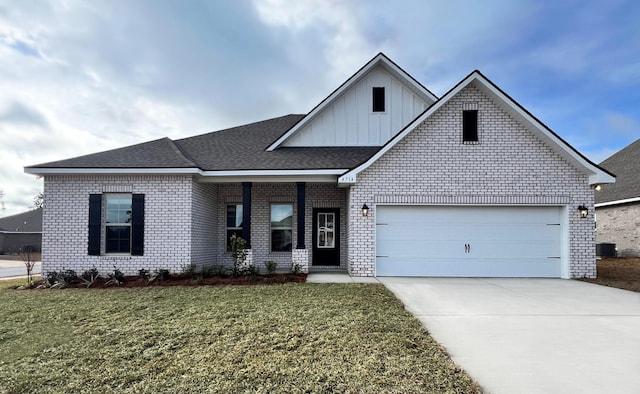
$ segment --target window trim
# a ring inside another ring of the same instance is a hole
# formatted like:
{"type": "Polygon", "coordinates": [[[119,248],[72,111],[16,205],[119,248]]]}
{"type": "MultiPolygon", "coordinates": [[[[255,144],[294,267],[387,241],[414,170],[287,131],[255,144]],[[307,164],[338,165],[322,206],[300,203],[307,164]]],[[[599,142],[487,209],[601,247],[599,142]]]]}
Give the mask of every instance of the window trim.
{"type": "Polygon", "coordinates": [[[239,232],[241,237],[242,235],[243,226],[242,217],[241,215],[241,226],[229,227],[228,224],[228,210],[230,206],[234,206],[236,210],[235,214],[237,219],[238,212],[237,210],[239,206],[241,211],[243,208],[243,203],[234,203],[228,202],[225,206],[225,230],[224,234],[225,240],[225,249],[227,252],[231,252],[230,238],[228,235],[230,230],[233,231],[239,232]]]}
{"type": "Polygon", "coordinates": [[[132,255],[133,247],[133,193],[103,193],[104,199],[104,205],[103,209],[104,213],[104,218],[101,224],[101,228],[104,234],[103,238],[104,244],[104,254],[111,256],[127,256],[132,255]],[[129,196],[131,201],[131,210],[129,216],[129,223],[107,223],[107,216],[109,201],[109,197],[113,197],[115,196],[129,196]],[[129,245],[128,252],[111,252],[107,251],[107,229],[110,227],[129,227],[129,245]]]}
{"type": "Polygon", "coordinates": [[[479,144],[479,112],[477,107],[472,109],[463,109],[462,114],[462,140],[463,144],[479,144]],[[476,116],[471,117],[470,114],[474,114],[476,116]]]}
{"type": "Polygon", "coordinates": [[[275,203],[270,203],[269,208],[269,253],[292,253],[293,245],[293,220],[295,212],[294,205],[293,203],[281,202],[277,202],[275,203]],[[272,213],[273,215],[273,207],[279,205],[285,205],[291,207],[291,225],[287,227],[276,227],[272,226],[273,220],[272,213]],[[287,230],[291,231],[291,244],[289,250],[273,250],[273,230],[287,230]]]}
{"type": "Polygon", "coordinates": [[[386,113],[386,88],[383,86],[373,86],[371,91],[372,93],[372,113],[386,113]],[[376,92],[382,92],[377,94],[376,92]]]}

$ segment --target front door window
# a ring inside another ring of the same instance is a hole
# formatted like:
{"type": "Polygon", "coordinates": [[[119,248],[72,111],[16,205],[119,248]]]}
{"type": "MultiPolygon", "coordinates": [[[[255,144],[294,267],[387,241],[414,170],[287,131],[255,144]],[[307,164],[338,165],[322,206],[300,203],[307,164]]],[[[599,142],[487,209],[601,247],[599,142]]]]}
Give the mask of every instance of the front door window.
{"type": "Polygon", "coordinates": [[[318,213],[318,220],[317,243],[317,248],[335,248],[335,213],[318,213]]]}

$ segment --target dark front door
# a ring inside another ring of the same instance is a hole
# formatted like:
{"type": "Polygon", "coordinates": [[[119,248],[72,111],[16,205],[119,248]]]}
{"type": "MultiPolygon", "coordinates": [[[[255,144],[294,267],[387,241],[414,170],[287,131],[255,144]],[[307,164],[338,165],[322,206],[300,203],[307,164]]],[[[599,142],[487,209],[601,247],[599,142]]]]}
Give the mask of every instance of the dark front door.
{"type": "Polygon", "coordinates": [[[318,265],[329,266],[333,265],[340,266],[340,245],[339,232],[340,226],[339,222],[340,212],[339,208],[313,208],[313,232],[312,265],[318,265]]]}

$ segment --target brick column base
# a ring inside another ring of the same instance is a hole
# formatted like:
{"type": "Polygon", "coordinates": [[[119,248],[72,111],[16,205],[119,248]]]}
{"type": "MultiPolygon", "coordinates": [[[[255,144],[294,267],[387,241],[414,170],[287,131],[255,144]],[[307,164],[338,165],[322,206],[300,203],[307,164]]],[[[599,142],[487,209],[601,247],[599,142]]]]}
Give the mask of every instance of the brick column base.
{"type": "Polygon", "coordinates": [[[299,267],[299,272],[305,273],[309,273],[309,251],[306,249],[292,249],[292,271],[295,271],[295,266],[299,267]]]}

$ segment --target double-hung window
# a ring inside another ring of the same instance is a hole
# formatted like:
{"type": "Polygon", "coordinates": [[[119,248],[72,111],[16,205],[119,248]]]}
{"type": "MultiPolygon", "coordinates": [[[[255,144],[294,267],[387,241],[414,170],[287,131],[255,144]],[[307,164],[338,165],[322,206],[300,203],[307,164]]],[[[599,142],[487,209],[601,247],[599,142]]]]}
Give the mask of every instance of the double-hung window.
{"type": "Polygon", "coordinates": [[[288,252],[292,250],[292,234],[293,212],[293,204],[272,204],[271,207],[270,217],[271,249],[272,252],[288,252]]]}
{"type": "Polygon", "coordinates": [[[230,241],[232,236],[240,237],[242,236],[243,218],[243,204],[227,204],[226,219],[226,239],[227,251],[231,251],[231,245],[230,241]]]}
{"type": "Polygon", "coordinates": [[[107,194],[105,205],[105,253],[116,253],[127,254],[131,253],[132,194],[107,194]]]}
{"type": "Polygon", "coordinates": [[[144,194],[118,193],[111,194],[93,194],[89,196],[88,254],[96,256],[103,254],[126,254],[134,256],[143,255],[144,245],[144,207],[145,201],[144,194]]]}

